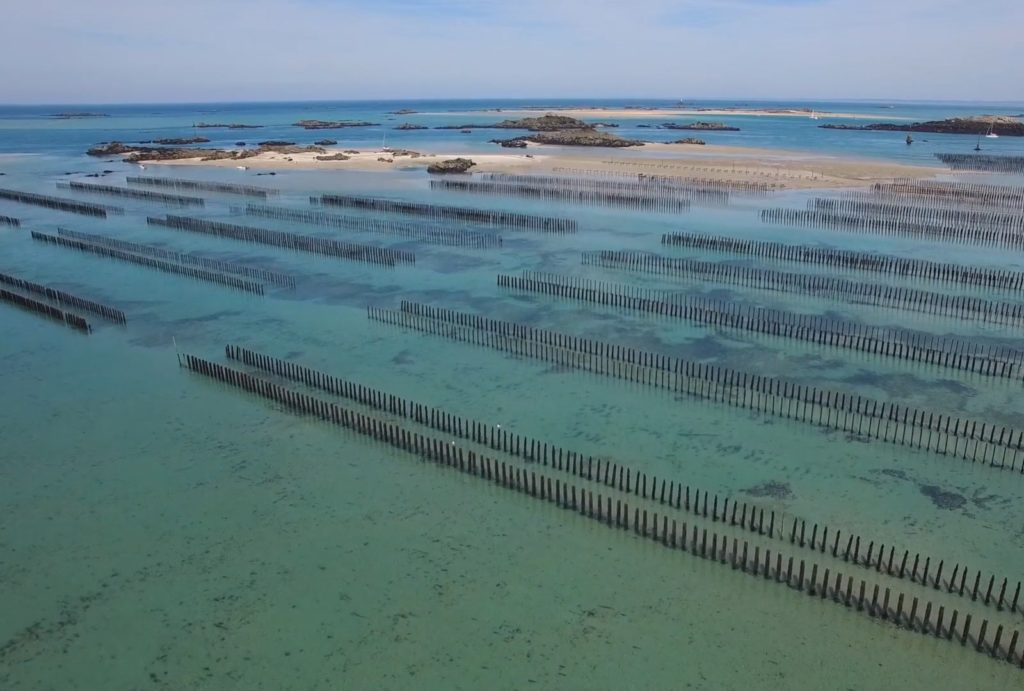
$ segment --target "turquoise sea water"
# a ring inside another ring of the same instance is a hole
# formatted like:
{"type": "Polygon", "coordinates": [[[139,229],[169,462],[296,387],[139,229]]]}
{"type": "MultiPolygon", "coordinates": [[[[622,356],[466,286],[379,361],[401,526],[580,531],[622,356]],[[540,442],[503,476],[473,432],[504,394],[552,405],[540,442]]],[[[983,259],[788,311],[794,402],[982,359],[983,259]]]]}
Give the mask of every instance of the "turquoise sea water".
{"type": "MultiPolygon", "coordinates": [[[[575,217],[581,232],[565,236],[504,232],[501,250],[468,250],[231,215],[240,198],[208,193],[206,208],[189,213],[140,201],[84,196],[79,199],[124,206],[127,214],[96,220],[0,200],[0,213],[22,219],[22,229],[0,227],[0,269],[125,309],[129,325],[80,334],[0,305],[0,689],[443,689],[1016,688],[1022,672],[957,645],[900,630],[836,606],[639,539],[390,449],[180,370],[174,348],[219,360],[226,342],[242,344],[383,390],[764,507],[1019,580],[1024,576],[1024,476],[685,397],[367,321],[366,305],[392,307],[405,298],[1004,425],[1024,428],[1021,383],[500,290],[494,275],[537,269],[726,297],[739,301],[1020,346],[1021,330],[713,284],[698,284],[579,266],[581,250],[660,249],[660,233],[680,229],[833,246],[1024,271],[1021,254],[902,239],[760,225],[762,205],[803,205],[809,191],[673,215],[431,192],[424,172],[281,171],[271,178],[248,170],[148,167],[147,173],[264,185],[282,190],[270,203],[306,208],[308,195],[335,191],[575,217]],[[286,271],[300,279],[294,291],[271,289],[263,298],[31,241],[27,232],[60,226],[286,271]],[[388,269],[146,226],[145,216],[180,213],[412,250],[417,266],[388,269]],[[754,497],[751,491],[767,482],[788,485],[785,497],[754,497]],[[935,501],[936,490],[963,499],[954,509],[935,501]]],[[[387,144],[422,150],[492,151],[492,131],[387,131],[405,119],[429,125],[499,119],[458,113],[537,102],[0,107],[0,186],[63,196],[54,183],[107,168],[104,184],[121,184],[137,167],[86,158],[83,150],[100,141],[189,136],[198,121],[264,123],[259,130],[199,130],[218,144],[281,138],[306,144],[326,136],[355,147],[387,144]],[[289,126],[298,118],[371,119],[379,128],[309,132],[289,126]],[[46,114],[99,109],[110,118],[55,121],[46,114]],[[388,116],[406,106],[422,114],[388,116]]],[[[714,142],[934,163],[933,151],[970,151],[975,138],[925,136],[908,149],[899,133],[829,132],[802,118],[723,118],[743,131],[707,135],[714,142]]],[[[1020,114],[1024,105],[788,104],[770,104],[924,120],[978,112],[1020,114]]],[[[1006,137],[983,143],[990,151],[1021,154],[1023,143],[1006,137]]],[[[670,131],[639,129],[624,118],[619,134],[669,139],[670,131]]],[[[711,253],[669,250],[669,254],[738,261],[711,253]]],[[[1014,301],[1019,296],[963,289],[964,293],[1014,301]]],[[[863,281],[885,282],[878,276],[845,272],[863,281]]],[[[992,614],[1020,629],[1024,619],[992,614]]]]}

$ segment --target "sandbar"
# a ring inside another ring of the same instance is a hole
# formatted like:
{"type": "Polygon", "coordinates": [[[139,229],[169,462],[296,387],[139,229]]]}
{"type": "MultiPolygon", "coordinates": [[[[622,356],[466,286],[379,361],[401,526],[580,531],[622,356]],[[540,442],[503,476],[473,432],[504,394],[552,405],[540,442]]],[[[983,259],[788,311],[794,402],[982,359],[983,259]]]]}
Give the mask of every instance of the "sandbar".
{"type": "Polygon", "coordinates": [[[317,161],[315,153],[285,154],[270,152],[240,161],[187,159],[146,163],[146,165],[194,165],[269,170],[349,170],[378,172],[398,170],[422,169],[433,163],[462,156],[477,162],[471,172],[563,173],[569,175],[606,174],[630,176],[643,174],[693,179],[765,183],[776,189],[806,189],[860,187],[897,178],[930,178],[942,173],[943,169],[850,157],[833,157],[803,152],[718,145],[692,145],[651,143],[635,149],[572,148],[531,144],[526,150],[485,154],[460,152],[423,154],[417,157],[395,156],[393,151],[379,149],[351,154],[349,160],[317,161]]]}

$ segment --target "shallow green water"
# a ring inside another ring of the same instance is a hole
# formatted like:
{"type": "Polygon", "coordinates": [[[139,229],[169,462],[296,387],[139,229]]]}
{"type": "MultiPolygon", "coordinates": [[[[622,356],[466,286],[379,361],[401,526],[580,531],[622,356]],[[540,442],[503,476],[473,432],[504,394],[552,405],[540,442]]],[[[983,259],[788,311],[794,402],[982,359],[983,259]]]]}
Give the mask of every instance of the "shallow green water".
{"type": "MultiPolygon", "coordinates": [[[[126,200],[127,216],[100,221],[3,203],[0,210],[26,219],[23,230],[0,230],[0,269],[124,308],[128,327],[102,326],[88,338],[15,310],[0,308],[3,448],[0,452],[0,687],[17,689],[608,688],[1015,688],[1021,672],[964,648],[877,622],[839,607],[636,538],[292,413],[177,368],[174,348],[219,360],[226,342],[242,344],[393,393],[692,485],[1017,580],[1024,572],[1024,477],[890,444],[851,441],[843,434],[369,322],[364,307],[414,300],[983,420],[1024,427],[1021,384],[542,297],[506,293],[495,286],[495,273],[543,270],[712,294],[808,313],[834,312],[870,324],[901,324],[932,333],[968,335],[1002,343],[1020,342],[1018,330],[711,284],[700,285],[579,266],[580,251],[607,248],[660,249],[660,234],[677,228],[846,247],[1020,268],[1021,257],[995,251],[758,225],[754,201],[669,219],[662,215],[431,193],[420,175],[291,174],[245,180],[284,188],[279,204],[303,207],[310,192],[343,191],[573,215],[581,232],[563,237],[505,232],[501,250],[443,248],[230,215],[235,198],[211,195],[203,217],[415,250],[417,266],[390,270],[153,227],[144,217],[181,211],[126,200]],[[31,241],[27,229],[53,230],[56,225],[261,265],[298,276],[296,291],[271,290],[265,299],[31,241]],[[785,498],[755,498],[748,491],[771,481],[789,486],[785,498]],[[942,509],[928,488],[959,495],[962,506],[942,509]]],[[[9,166],[6,184],[53,194],[54,169],[35,161],[9,166]]],[[[235,171],[188,171],[187,177],[236,179],[235,171]]],[[[801,205],[805,195],[782,195],[769,203],[801,205]]]]}

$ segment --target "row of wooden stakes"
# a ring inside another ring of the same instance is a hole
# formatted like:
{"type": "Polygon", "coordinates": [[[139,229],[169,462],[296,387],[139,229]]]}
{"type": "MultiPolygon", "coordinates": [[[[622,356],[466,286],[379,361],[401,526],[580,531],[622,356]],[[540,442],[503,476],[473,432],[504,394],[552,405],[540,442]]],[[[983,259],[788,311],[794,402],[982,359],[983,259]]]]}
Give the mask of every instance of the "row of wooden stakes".
{"type": "Polygon", "coordinates": [[[233,207],[232,211],[250,216],[277,220],[294,221],[317,226],[334,228],[347,231],[367,232],[388,236],[407,238],[434,245],[467,247],[480,249],[498,247],[502,245],[502,237],[497,233],[466,230],[397,222],[386,219],[340,215],[313,209],[301,209],[253,204],[249,204],[244,207],[233,207]]]}
{"type": "Polygon", "coordinates": [[[92,313],[114,323],[122,325],[126,323],[126,317],[123,311],[67,292],[0,272],[0,282],[22,291],[36,294],[60,305],[92,313]]]}
{"type": "Polygon", "coordinates": [[[246,185],[230,183],[151,176],[130,176],[126,178],[128,184],[153,186],[213,192],[263,198],[278,194],[278,190],[246,185]]]}
{"type": "Polygon", "coordinates": [[[219,273],[198,267],[182,265],[153,257],[136,254],[112,247],[86,242],[72,238],[32,231],[31,235],[32,239],[50,244],[123,261],[165,272],[179,275],[194,279],[221,285],[260,295],[264,295],[264,285],[235,276],[219,273]]]}
{"type": "Polygon", "coordinates": [[[597,250],[582,253],[582,264],[694,280],[704,280],[764,290],[807,295],[815,297],[951,317],[963,320],[1012,325],[1024,324],[1024,303],[1005,303],[972,296],[926,291],[908,287],[859,282],[829,275],[786,272],[771,269],[719,263],[679,257],[670,257],[634,250],[597,250]]]}
{"type": "Polygon", "coordinates": [[[552,169],[554,173],[563,173],[586,176],[593,178],[608,178],[620,180],[642,180],[651,184],[671,187],[676,186],[686,186],[700,189],[717,190],[726,192],[741,193],[748,195],[765,196],[774,190],[772,186],[767,183],[733,179],[721,179],[693,176],[674,176],[631,172],[618,170],[604,170],[559,166],[552,169]]]}
{"type": "Polygon", "coordinates": [[[893,201],[883,197],[859,193],[854,196],[827,198],[818,197],[808,201],[806,209],[836,214],[860,216],[886,220],[897,223],[917,223],[951,231],[963,228],[974,230],[997,230],[1017,232],[1024,232],[1024,209],[1016,211],[1008,208],[969,207],[941,200],[915,200],[911,203],[893,201]]]}
{"type": "Polygon", "coordinates": [[[936,153],[935,157],[954,170],[967,170],[1019,174],[1024,173],[1024,156],[951,153],[936,153]]]}
{"type": "Polygon", "coordinates": [[[400,264],[415,264],[415,255],[408,251],[343,242],[329,238],[278,231],[189,217],[169,215],[165,218],[147,217],[147,224],[242,241],[273,246],[327,256],[390,267],[400,264]]]}
{"type": "Polygon", "coordinates": [[[294,288],[297,282],[293,276],[262,268],[217,260],[188,253],[179,252],[145,244],[132,242],[95,234],[85,233],[58,227],[58,235],[81,241],[85,243],[118,249],[129,253],[162,259],[181,264],[195,266],[217,272],[236,275],[285,287],[294,288]]]}
{"type": "Polygon", "coordinates": [[[661,243],[669,247],[689,248],[744,255],[766,259],[877,273],[893,276],[970,286],[1013,291],[1024,291],[1024,272],[1014,270],[979,267],[953,263],[901,257],[812,245],[796,245],[707,234],[678,232],[662,234],[661,243]]]}
{"type": "Polygon", "coordinates": [[[61,310],[51,305],[2,288],[0,288],[0,301],[4,302],[34,313],[63,323],[68,326],[84,333],[91,333],[92,329],[86,320],[78,315],[61,310]]]}
{"type": "Polygon", "coordinates": [[[589,176],[567,176],[501,173],[482,174],[482,179],[488,182],[518,185],[537,186],[574,191],[596,191],[630,195],[642,198],[648,197],[675,200],[707,201],[725,204],[730,200],[729,190],[720,186],[692,183],[682,180],[671,181],[667,178],[655,176],[633,176],[627,179],[589,176]]]}
{"type": "MultiPolygon", "coordinates": [[[[776,528],[776,513],[757,506],[699,489],[683,482],[667,481],[616,462],[582,454],[553,444],[514,433],[507,428],[454,415],[446,411],[337,377],[296,363],[266,355],[237,345],[227,345],[224,352],[227,358],[274,375],[309,386],[449,435],[483,445],[491,449],[627,493],[705,518],[775,539],[786,540],[785,532],[776,528]]],[[[896,548],[890,544],[888,563],[884,562],[885,545],[880,543],[876,553],[874,540],[863,539],[868,552],[862,553],[862,537],[851,533],[847,537],[844,550],[840,549],[844,530],[832,529],[831,556],[850,563],[923,585],[977,599],[982,582],[982,573],[976,570],[973,589],[965,591],[969,569],[957,563],[950,578],[943,580],[944,561],[916,553],[908,570],[910,550],[904,550],[898,569],[895,564],[896,548]],[[929,568],[933,562],[939,563],[936,571],[929,568]]],[[[788,543],[826,554],[829,550],[830,526],[801,519],[793,516],[788,543]]],[[[1017,612],[1022,582],[1017,582],[1011,598],[1007,597],[1008,578],[1004,577],[997,597],[992,597],[998,576],[990,574],[983,600],[984,605],[1017,612]]]]}
{"type": "Polygon", "coordinates": [[[1005,348],[990,348],[981,344],[895,329],[868,326],[823,316],[802,314],[740,304],[734,301],[708,299],[701,296],[681,295],[670,292],[573,276],[525,271],[521,276],[498,274],[497,283],[500,288],[553,296],[691,321],[711,326],[731,328],[899,359],[935,365],[997,377],[1020,379],[1024,368],[1024,352],[1005,348]]]}
{"type": "Polygon", "coordinates": [[[691,200],[668,196],[589,189],[576,189],[544,185],[531,185],[523,183],[499,182],[468,180],[430,180],[430,188],[437,191],[482,194],[494,196],[502,195],[516,197],[549,200],[587,205],[600,205],[620,207],[645,212],[681,213],[690,210],[691,200]]]}
{"type": "Polygon", "coordinates": [[[853,394],[810,387],[770,377],[685,360],[659,354],[405,301],[399,310],[368,307],[368,318],[376,321],[539,360],[746,409],[842,431],[860,436],[949,455],[992,467],[1024,473],[1024,432],[1013,428],[945,415],[853,394]]]}
{"type": "Polygon", "coordinates": [[[320,205],[351,208],[363,210],[425,217],[441,221],[464,222],[503,227],[515,230],[539,231],[558,234],[573,233],[577,232],[577,222],[573,219],[548,217],[501,210],[493,210],[447,205],[440,205],[347,195],[323,195],[319,197],[310,197],[310,203],[320,205]]]}
{"type": "Polygon", "coordinates": [[[893,198],[930,198],[948,200],[959,203],[995,206],[1006,206],[1016,209],[1024,208],[1024,186],[1013,186],[971,182],[945,182],[900,178],[892,182],[874,183],[871,188],[872,195],[893,198]]]}
{"type": "Polygon", "coordinates": [[[192,371],[277,402],[293,410],[318,417],[433,462],[484,479],[524,495],[546,501],[607,526],[633,532],[640,537],[714,563],[729,564],[734,571],[781,584],[799,592],[844,606],[847,610],[866,614],[906,629],[971,646],[980,653],[1024,667],[1024,655],[1018,654],[1019,630],[1013,630],[1008,647],[1003,648],[1004,626],[1000,623],[991,639],[987,618],[975,631],[970,613],[961,620],[956,609],[946,624],[944,606],[934,606],[930,601],[922,604],[915,596],[907,607],[904,594],[874,584],[870,600],[867,595],[868,581],[835,573],[834,581],[830,570],[813,563],[765,550],[763,560],[758,545],[751,551],[747,542],[733,538],[731,548],[727,536],[688,526],[636,507],[631,512],[628,503],[603,496],[536,471],[530,471],[462,449],[449,442],[424,435],[308,395],[186,353],[181,364],[192,371]]]}
{"type": "Polygon", "coordinates": [[[54,210],[101,218],[106,218],[109,213],[123,215],[123,209],[116,207],[87,203],[69,199],[8,189],[0,189],[0,198],[24,204],[37,206],[54,210]]]}
{"type": "Polygon", "coordinates": [[[57,183],[57,188],[80,192],[128,198],[176,206],[196,206],[201,207],[205,206],[205,200],[198,197],[166,194],[147,190],[141,190],[110,185],[91,184],[78,181],[72,181],[67,183],[57,183]]]}

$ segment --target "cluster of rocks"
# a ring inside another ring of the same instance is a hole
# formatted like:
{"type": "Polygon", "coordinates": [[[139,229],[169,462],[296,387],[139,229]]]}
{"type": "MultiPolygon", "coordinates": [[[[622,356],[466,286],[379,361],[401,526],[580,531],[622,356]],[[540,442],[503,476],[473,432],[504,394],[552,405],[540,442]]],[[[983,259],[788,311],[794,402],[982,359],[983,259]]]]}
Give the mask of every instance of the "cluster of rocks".
{"type": "Polygon", "coordinates": [[[335,153],[333,154],[322,155],[318,155],[314,158],[319,161],[341,161],[350,160],[351,157],[342,153],[335,153]]]}
{"type": "Polygon", "coordinates": [[[441,126],[436,129],[459,129],[463,132],[471,132],[471,128],[490,129],[526,129],[534,134],[508,139],[496,139],[491,141],[505,148],[524,148],[528,142],[572,146],[623,147],[644,145],[641,141],[622,138],[609,133],[596,131],[598,126],[613,127],[612,123],[589,123],[567,116],[548,114],[538,117],[530,117],[514,120],[505,120],[497,123],[477,125],[455,125],[441,126]]]}
{"type": "Polygon", "coordinates": [[[455,158],[431,164],[426,171],[431,174],[440,174],[463,173],[468,172],[470,168],[476,165],[471,159],[461,158],[455,158]]]}
{"type": "Polygon", "coordinates": [[[824,129],[866,131],[916,132],[970,135],[984,135],[992,133],[1002,136],[1024,136],[1024,124],[1011,118],[992,116],[981,116],[977,117],[952,118],[944,120],[920,122],[903,124],[899,123],[878,123],[863,125],[839,124],[826,124],[818,126],[824,129]]]}
{"type": "Polygon", "coordinates": [[[380,124],[364,121],[340,120],[342,121],[329,121],[310,119],[297,121],[294,126],[301,127],[307,130],[313,130],[334,129],[364,127],[377,126],[380,124]]]}
{"type": "Polygon", "coordinates": [[[335,145],[339,142],[333,139],[322,139],[317,141],[313,143],[318,146],[330,146],[335,145]]]}
{"type": "Polygon", "coordinates": [[[706,145],[706,143],[703,139],[689,137],[691,138],[686,138],[669,142],[671,144],[698,145],[706,145]]]}
{"type": "Polygon", "coordinates": [[[460,130],[483,129],[523,129],[535,132],[546,132],[566,130],[587,129],[596,126],[571,117],[551,114],[538,117],[530,117],[514,120],[505,120],[497,123],[483,124],[440,125],[435,129],[455,129],[460,130]]]}
{"type": "Polygon", "coordinates": [[[394,127],[395,130],[424,130],[429,129],[427,126],[409,123],[404,123],[404,124],[394,127]]]}
{"type": "Polygon", "coordinates": [[[81,111],[83,112],[64,112],[51,114],[50,117],[60,119],[96,118],[105,117],[109,117],[109,113],[91,112],[81,111]]]}
{"type": "Polygon", "coordinates": [[[215,128],[238,129],[253,129],[262,128],[262,125],[252,125],[233,123],[228,124],[218,123],[197,123],[192,126],[198,128],[215,128]]]}
{"type": "Polygon", "coordinates": [[[645,142],[638,140],[627,139],[610,133],[597,131],[589,128],[536,133],[507,140],[492,140],[504,147],[520,147],[515,142],[528,142],[553,145],[594,147],[620,148],[638,146],[643,146],[645,142]]]}
{"type": "Polygon", "coordinates": [[[201,143],[208,143],[210,140],[204,137],[194,137],[192,138],[166,138],[153,140],[141,141],[142,144],[175,145],[185,145],[201,143]]]}
{"type": "Polygon", "coordinates": [[[326,150],[321,147],[313,146],[302,147],[286,142],[265,142],[252,149],[239,149],[231,150],[189,147],[159,147],[126,144],[115,141],[99,145],[88,150],[87,155],[101,157],[124,155],[123,162],[134,163],[149,161],[178,160],[199,158],[204,161],[226,160],[240,160],[271,152],[289,155],[301,153],[327,154],[326,150]]]}
{"type": "Polygon", "coordinates": [[[414,114],[418,112],[412,109],[404,108],[398,110],[389,112],[388,114],[395,115],[403,115],[414,114]]]}
{"type": "Polygon", "coordinates": [[[660,127],[665,129],[676,130],[724,131],[740,131],[739,127],[730,126],[720,122],[697,121],[684,124],[672,123],[663,123],[660,127]]]}

